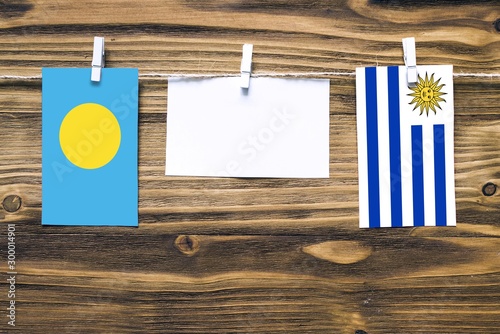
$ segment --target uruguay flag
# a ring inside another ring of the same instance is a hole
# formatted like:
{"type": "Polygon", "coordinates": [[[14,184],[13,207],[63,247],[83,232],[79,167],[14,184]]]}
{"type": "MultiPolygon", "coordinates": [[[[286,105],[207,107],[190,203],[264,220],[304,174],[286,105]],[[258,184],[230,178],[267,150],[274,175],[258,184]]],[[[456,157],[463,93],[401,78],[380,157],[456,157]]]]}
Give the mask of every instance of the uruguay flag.
{"type": "Polygon", "coordinates": [[[453,69],[451,65],[440,66],[418,66],[419,81],[413,86],[407,85],[406,70],[405,66],[356,68],[356,92],[359,190],[360,228],[423,226],[456,226],[456,216],[454,182],[454,172],[453,119],[454,115],[453,80],[453,69]]]}

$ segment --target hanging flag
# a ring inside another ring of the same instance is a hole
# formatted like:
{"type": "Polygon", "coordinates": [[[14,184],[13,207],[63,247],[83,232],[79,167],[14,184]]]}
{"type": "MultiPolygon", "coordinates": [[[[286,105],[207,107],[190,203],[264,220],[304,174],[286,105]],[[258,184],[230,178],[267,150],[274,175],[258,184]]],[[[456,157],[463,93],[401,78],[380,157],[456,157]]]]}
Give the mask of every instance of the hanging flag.
{"type": "Polygon", "coordinates": [[[241,77],[200,79],[184,78],[168,78],[168,102],[166,148],[166,175],[225,177],[315,178],[329,178],[329,101],[330,83],[327,79],[251,78],[250,89],[240,89],[241,77]]]}
{"type": "Polygon", "coordinates": [[[357,123],[359,184],[360,228],[419,226],[456,226],[456,218],[454,180],[454,170],[453,119],[454,115],[453,82],[453,70],[451,65],[440,66],[418,66],[418,81],[415,86],[408,86],[405,66],[356,68],[357,123]]]}
{"type": "Polygon", "coordinates": [[[91,69],[43,68],[42,73],[42,225],[97,225],[138,226],[137,136],[138,110],[138,69],[103,69],[101,82],[91,82],[91,69]]]}

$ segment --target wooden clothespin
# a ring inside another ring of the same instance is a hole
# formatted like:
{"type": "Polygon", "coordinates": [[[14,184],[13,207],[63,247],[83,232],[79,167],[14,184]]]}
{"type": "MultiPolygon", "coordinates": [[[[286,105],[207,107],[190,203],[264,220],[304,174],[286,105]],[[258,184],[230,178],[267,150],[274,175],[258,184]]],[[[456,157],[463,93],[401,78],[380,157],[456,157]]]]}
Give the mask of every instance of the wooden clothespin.
{"type": "Polygon", "coordinates": [[[92,64],[91,81],[100,82],[101,78],[101,73],[103,66],[104,68],[105,60],[104,37],[94,37],[94,44],[92,64]]]}
{"type": "Polygon", "coordinates": [[[407,80],[408,84],[415,84],[418,80],[418,75],[416,61],[416,55],[415,38],[411,37],[402,39],[404,55],[404,60],[407,71],[407,80]]]}
{"type": "Polygon", "coordinates": [[[252,62],[253,44],[244,44],[243,47],[243,52],[240,72],[241,70],[241,76],[240,87],[245,89],[249,89],[252,62]]]}

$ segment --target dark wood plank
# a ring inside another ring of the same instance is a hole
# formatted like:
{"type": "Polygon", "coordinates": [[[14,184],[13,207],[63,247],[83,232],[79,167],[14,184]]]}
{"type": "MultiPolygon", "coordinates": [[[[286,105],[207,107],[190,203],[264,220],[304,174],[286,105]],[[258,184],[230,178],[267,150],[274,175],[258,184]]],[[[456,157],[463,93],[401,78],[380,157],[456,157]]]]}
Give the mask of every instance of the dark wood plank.
{"type": "Polygon", "coordinates": [[[20,258],[24,258],[22,275],[18,275],[20,295],[19,322],[45,330],[52,327],[65,331],[84,331],[89,327],[97,331],[113,328],[118,331],[147,329],[153,331],[172,333],[213,332],[276,332],[289,333],[320,332],[354,332],[357,328],[371,332],[403,332],[476,333],[495,330],[499,324],[494,315],[498,313],[498,284],[500,264],[497,260],[499,228],[494,229],[494,236],[481,234],[479,228],[469,232],[460,227],[463,237],[443,237],[439,229],[426,229],[424,235],[417,233],[395,235],[370,231],[337,237],[271,236],[217,236],[195,235],[173,237],[161,233],[159,229],[131,229],[127,238],[123,232],[103,235],[99,229],[82,233],[67,233],[72,229],[45,228],[42,235],[36,226],[21,227],[20,258]],[[43,237],[44,248],[37,247],[37,237],[43,237]],[[191,239],[187,248],[183,246],[186,238],[191,239]]]}

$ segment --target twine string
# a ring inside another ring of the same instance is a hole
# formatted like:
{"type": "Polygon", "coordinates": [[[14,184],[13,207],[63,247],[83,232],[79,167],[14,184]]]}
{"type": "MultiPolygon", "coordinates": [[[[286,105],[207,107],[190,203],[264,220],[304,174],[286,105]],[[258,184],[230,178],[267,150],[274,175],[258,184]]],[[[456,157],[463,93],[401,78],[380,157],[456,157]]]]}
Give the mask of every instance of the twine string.
{"type": "MultiPolygon", "coordinates": [[[[256,72],[251,74],[251,77],[257,78],[260,77],[277,77],[300,78],[323,77],[331,77],[356,76],[356,72],[291,72],[287,73],[265,72],[260,73],[256,72]]],[[[152,72],[150,73],[145,73],[139,74],[139,78],[166,78],[170,77],[175,78],[207,78],[230,77],[239,77],[241,73],[223,73],[201,74],[177,73],[160,73],[152,72]]],[[[459,72],[452,75],[455,77],[466,77],[489,78],[500,78],[500,73],[471,73],[459,72]]],[[[40,75],[27,76],[13,75],[0,75],[0,79],[7,80],[38,80],[43,77],[40,75]]]]}

